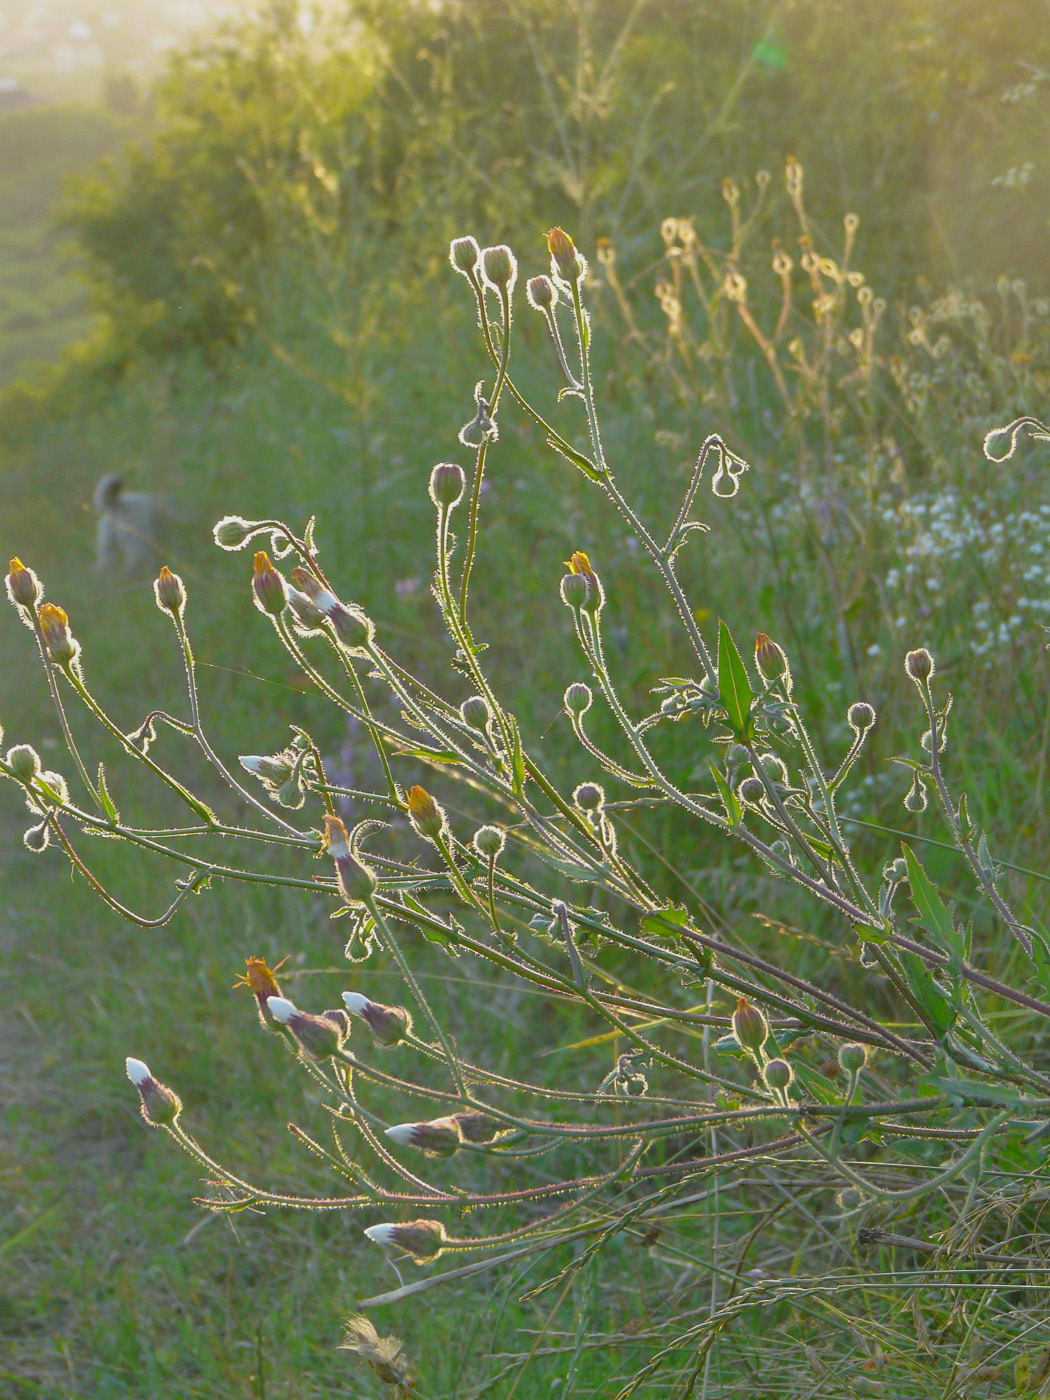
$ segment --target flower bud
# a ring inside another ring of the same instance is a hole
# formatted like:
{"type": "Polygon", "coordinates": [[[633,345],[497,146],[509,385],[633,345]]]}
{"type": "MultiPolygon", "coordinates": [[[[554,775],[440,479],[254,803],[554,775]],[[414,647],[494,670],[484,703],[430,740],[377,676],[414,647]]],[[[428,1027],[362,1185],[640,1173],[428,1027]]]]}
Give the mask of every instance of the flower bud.
{"type": "Polygon", "coordinates": [[[12,771],[14,777],[23,782],[30,782],[40,770],[40,759],[35,749],[28,745],[17,745],[9,749],[5,757],[5,761],[12,771]]]}
{"type": "Polygon", "coordinates": [[[213,537],[217,545],[224,550],[231,551],[239,550],[248,540],[254,532],[252,526],[246,521],[239,517],[230,515],[224,517],[218,521],[213,530],[213,537]]]}
{"type": "Polygon", "coordinates": [[[289,1029],[299,1044],[302,1053],[307,1059],[318,1060],[328,1058],[338,1053],[346,1036],[348,1026],[326,1015],[316,1016],[301,1011],[291,1002],[282,996],[268,996],[266,1002],[267,1008],[275,1020],[289,1029]]]}
{"type": "Polygon", "coordinates": [[[27,829],[23,835],[23,844],[30,851],[34,853],[42,853],[50,843],[50,823],[46,819],[27,829]]]}
{"type": "Polygon", "coordinates": [[[474,272],[480,259],[481,254],[477,243],[473,237],[466,236],[452,240],[450,247],[450,262],[455,269],[463,274],[468,275],[474,272]]]}
{"type": "Polygon", "coordinates": [[[385,1048],[390,1048],[400,1043],[412,1030],[412,1017],[405,1007],[397,1006],[388,1006],[371,1000],[358,993],[344,992],[341,997],[349,1014],[364,1020],[376,1044],[385,1048]]]}
{"type": "Polygon", "coordinates": [[[403,1123],[385,1129],[385,1135],[398,1145],[414,1147],[433,1157],[449,1157],[462,1145],[458,1126],[448,1117],[431,1120],[427,1122],[403,1123]]]}
{"type": "Polygon", "coordinates": [[[335,862],[338,886],[345,899],[352,904],[366,902],[376,889],[377,881],[372,870],[358,861],[351,851],[346,827],[340,818],[324,813],[325,843],[335,862]]]}
{"type": "Polygon", "coordinates": [[[908,651],[905,660],[905,669],[908,676],[914,680],[920,683],[931,678],[934,672],[934,660],[929,651],[924,648],[908,651]]]}
{"type": "Polygon", "coordinates": [[[590,688],[584,683],[576,682],[567,687],[563,699],[564,707],[569,714],[581,717],[591,706],[593,697],[590,688]]]}
{"type": "Polygon", "coordinates": [[[154,583],[154,591],[158,607],[175,615],[180,614],[185,606],[186,596],[181,578],[171,572],[167,566],[162,566],[158,577],[154,583]]]}
{"type": "Polygon", "coordinates": [[[350,651],[356,653],[367,651],[374,639],[374,624],[360,609],[337,603],[325,612],[340,644],[350,651]]]}
{"type": "Polygon", "coordinates": [[[256,1002],[260,1021],[264,1029],[274,1031],[278,1029],[278,1024],[267,1004],[270,997],[281,998],[281,991],[273,970],[266,963],[262,958],[251,956],[246,959],[246,970],[242,978],[233,985],[248,987],[256,1002]]]}
{"type": "Polygon", "coordinates": [[[740,997],[731,1019],[733,1033],[740,1047],[756,1056],[760,1053],[768,1035],[768,1024],[761,1010],[740,997]]]}
{"type": "Polygon", "coordinates": [[[413,825],[419,835],[435,842],[442,834],[447,826],[444,812],[431,795],[419,785],[412,786],[407,795],[408,812],[413,825]]]}
{"type": "Polygon", "coordinates": [[[794,1072],[792,1066],[785,1060],[781,1058],[774,1058],[767,1062],[763,1070],[763,1079],[767,1088],[776,1093],[781,1094],[790,1086],[794,1079],[794,1072]]]}
{"type": "Polygon", "coordinates": [[[140,1095],[141,1113],[146,1122],[152,1126],[166,1126],[176,1124],[182,1109],[181,1101],[173,1091],[158,1082],[152,1075],[147,1065],[140,1060],[129,1057],[125,1060],[127,1076],[140,1095]]]}
{"type": "Polygon", "coordinates": [[[487,701],[481,696],[471,696],[460,705],[460,714],[463,720],[470,728],[482,733],[487,730],[492,718],[491,711],[487,701]]]}
{"type": "Polygon", "coordinates": [[[566,282],[572,284],[578,282],[584,274],[586,265],[583,259],[577,254],[572,238],[557,226],[548,231],[547,242],[552,261],[552,271],[566,282]]]}
{"type": "Polygon", "coordinates": [[[486,282],[496,288],[512,288],[517,276],[517,264],[513,253],[507,245],[497,245],[483,249],[481,256],[483,276],[486,282]]]}
{"type": "Polygon", "coordinates": [[[245,770],[269,784],[279,784],[287,781],[293,770],[293,760],[285,753],[270,756],[254,755],[240,755],[237,760],[245,770]]]}
{"type": "Polygon", "coordinates": [[[542,275],[531,278],[527,283],[526,288],[527,301],[536,309],[545,312],[551,310],[558,300],[558,293],[554,283],[546,276],[542,275]]]}
{"type": "Polygon", "coordinates": [[[755,640],[755,660],[756,668],[765,681],[770,683],[785,677],[789,670],[786,656],[781,647],[770,639],[765,633],[759,632],[755,640]]]}
{"type": "Polygon", "coordinates": [[[848,710],[847,718],[850,727],[859,735],[864,733],[875,724],[876,714],[874,708],[865,702],[855,702],[848,710]]]}
{"type": "MultiPolygon", "coordinates": [[[[597,613],[605,602],[601,584],[591,565],[588,555],[582,551],[576,551],[566,563],[571,575],[584,579],[587,585],[586,596],[581,603],[570,603],[569,606],[580,606],[593,613],[597,613]]],[[[566,595],[567,577],[562,582],[562,597],[568,604],[569,600],[566,595]]]]}
{"type": "Polygon", "coordinates": [[[590,591],[587,576],[579,574],[567,574],[561,580],[560,590],[562,599],[565,604],[575,610],[581,609],[586,606],[590,591]]]}
{"type": "Polygon", "coordinates": [[[904,805],[908,811],[916,814],[924,811],[927,804],[926,788],[918,772],[915,772],[911,787],[904,800],[904,805]]]}
{"type": "Polygon", "coordinates": [[[766,794],[765,786],[760,778],[754,775],[749,775],[742,780],[737,790],[740,800],[747,805],[757,806],[761,804],[766,794]]]}
{"type": "Polygon", "coordinates": [[[461,498],[465,488],[465,475],[461,467],[454,463],[439,463],[433,468],[430,478],[428,490],[433,503],[440,509],[451,509],[461,498]]]}
{"type": "Polygon", "coordinates": [[[838,1063],[844,1071],[850,1074],[856,1074],[866,1066],[868,1054],[867,1047],[859,1043],[850,1042],[840,1046],[838,1053],[838,1063]]]}
{"type": "Polygon", "coordinates": [[[43,596],[43,589],[33,571],[22,564],[21,560],[16,557],[10,560],[10,571],[6,580],[7,592],[12,603],[32,609],[39,603],[43,596]]]}
{"type": "Polygon", "coordinates": [[[39,608],[38,617],[45,647],[50,660],[57,665],[66,666],[75,660],[80,650],[80,646],[70,632],[67,615],[63,609],[49,603],[45,603],[39,608]]]}
{"type": "Polygon", "coordinates": [[[784,786],[788,784],[788,775],[786,766],[781,758],[777,754],[770,752],[763,752],[757,756],[757,764],[771,782],[784,786]]]}
{"type": "Polygon", "coordinates": [[[68,805],[69,799],[69,793],[68,786],[64,778],[60,773],[48,770],[39,772],[34,781],[37,787],[48,789],[41,794],[47,802],[57,802],[68,805]]]}
{"type": "Polygon", "coordinates": [[[254,556],[252,588],[256,605],[264,614],[276,617],[284,611],[287,603],[287,588],[284,578],[274,567],[265,551],[257,551],[254,556]]]}
{"type": "Polygon", "coordinates": [[[438,1257],[446,1237],[445,1229],[440,1222],[427,1219],[418,1219],[404,1224],[382,1223],[365,1228],[364,1234],[374,1243],[385,1249],[393,1247],[402,1251],[418,1263],[432,1262],[438,1257]]]}
{"type": "Polygon", "coordinates": [[[504,849],[505,839],[503,831],[491,825],[485,825],[476,832],[473,838],[473,844],[479,855],[490,860],[498,858],[504,849]]]}
{"type": "Polygon", "coordinates": [[[600,811],[604,805],[605,795],[601,786],[592,782],[586,782],[577,786],[573,794],[574,803],[582,811],[593,814],[600,811]]]}

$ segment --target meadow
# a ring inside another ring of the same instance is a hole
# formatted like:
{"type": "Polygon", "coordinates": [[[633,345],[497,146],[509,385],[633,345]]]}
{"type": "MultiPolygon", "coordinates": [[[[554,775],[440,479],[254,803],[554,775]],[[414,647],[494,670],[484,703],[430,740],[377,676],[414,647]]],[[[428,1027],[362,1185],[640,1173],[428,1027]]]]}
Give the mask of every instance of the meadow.
{"type": "MultiPolygon", "coordinates": [[[[849,750],[854,701],[878,713],[838,809],[853,859],[867,872],[912,850],[996,981],[1038,1000],[1041,974],[968,873],[957,821],[907,798],[925,719],[903,657],[922,647],[937,657],[938,702],[955,693],[945,767],[994,860],[996,887],[1028,930],[1045,931],[1049,517],[1046,446],[1028,436],[998,465],[981,451],[987,432],[1045,408],[1050,369],[1050,293],[1042,266],[1046,197],[1035,164],[1048,100],[1036,6],[991,29],[979,6],[765,6],[537,4],[355,9],[368,42],[303,37],[281,5],[264,25],[173,63],[149,142],[68,197],[63,218],[93,270],[100,328],[53,367],[5,388],[0,548],[33,568],[69,617],[94,694],[126,733],[153,707],[185,710],[183,656],[148,579],[99,578],[93,571],[93,483],[113,468],[170,504],[162,562],[184,580],[203,720],[222,760],[278,751],[301,725],[339,788],[376,791],[384,772],[364,726],[334,705],[253,607],[249,555],[216,550],[211,528],[223,515],[317,523],[318,559],[341,597],[359,604],[400,666],[457,704],[471,692],[434,594],[434,463],[476,464],[477,445],[456,440],[491,370],[469,285],[448,263],[450,238],[512,244],[519,259],[513,378],[524,399],[588,452],[587,405],[568,397],[544,318],[523,302],[524,279],[551,272],[546,229],[561,223],[590,263],[582,291],[593,325],[590,382],[619,491],[643,520],[671,521],[710,432],[750,464],[732,498],[703,488],[677,576],[714,654],[724,619],[759,694],[750,641],[768,633],[790,657],[796,704],[821,755],[849,750]]],[[[464,1060],[565,1095],[601,1095],[594,1121],[633,1122],[631,1035],[647,1042],[652,1102],[740,1103],[681,1077],[684,1063],[738,1082],[747,1103],[775,1089],[729,1050],[733,986],[672,967],[676,943],[623,917],[642,884],[702,933],[789,970],[939,1058],[919,1076],[881,1047],[863,1086],[869,1099],[945,1095],[915,1135],[855,1133],[845,1166],[886,1190],[926,1183],[981,1140],[954,1177],[907,1205],[864,1194],[817,1152],[755,1158],[753,1168],[688,1169],[688,1158],[765,1141],[762,1129],[705,1124],[652,1147],[680,1194],[662,1227],[630,1219],[641,1189],[601,1201],[589,1223],[611,1227],[601,1252],[573,1238],[368,1313],[405,1342],[420,1395],[709,1395],[933,1396],[1041,1392],[1048,1368],[1042,1245],[1045,1020],[1035,1009],[862,960],[849,921],[721,830],[605,776],[621,862],[575,875],[513,839],[515,879],[654,943],[658,958],[595,937],[577,983],[558,939],[519,914],[514,954],[556,970],[554,986],[405,934],[415,981],[464,1060]],[[648,1009],[603,1022],[595,993],[617,993],[648,1009]],[[958,1027],[937,1026],[938,996],[966,1008],[958,1027]]],[[[357,986],[387,1004],[409,996],[390,948],[350,966],[329,893],[214,879],[160,927],[139,927],[105,905],[53,840],[41,855],[22,845],[31,818],[9,782],[0,786],[5,1202],[0,1380],[17,1397],[389,1395],[392,1388],[338,1344],[345,1319],[398,1281],[355,1212],[203,1211],[191,1201],[223,1180],[144,1125],[123,1057],[142,1057],[178,1094],[209,1155],[276,1192],[332,1193],[330,1167],[287,1130],[324,1134],[324,1088],[258,1027],[244,959],[264,958],[294,1002],[319,1010],[357,986]]],[[[631,714],[650,714],[661,677],[690,677],[697,664],[673,602],[630,524],[506,394],[484,482],[470,597],[479,664],[538,766],[563,794],[602,776],[565,715],[565,687],[595,677],[560,591],[567,560],[583,549],[603,581],[604,657],[631,714]]],[[[72,778],[46,676],[15,607],[0,613],[2,748],[25,743],[72,778]]],[[[172,903],[177,863],[86,836],[76,846],[96,882],[147,921],[172,903]]],[[[173,825],[171,794],[71,708],[75,739],[137,831],[173,825]]],[[[389,748],[399,787],[435,790],[465,843],[478,821],[507,821],[508,801],[400,745],[389,748]]],[[[714,796],[709,728],[658,728],[653,751],[676,792],[714,796]]],[[[547,1179],[549,1157],[508,1165],[497,1145],[432,1165],[441,1186],[472,1191],[547,1179]]],[[[168,734],[155,749],[185,785],[239,824],[251,809],[192,745],[168,734]]],[[[816,1102],[843,1102],[834,1040],[811,1028],[782,1050],[816,1102]]],[[[543,1209],[448,1210],[449,1234],[542,1227],[543,1209]]],[[[383,874],[444,867],[396,809],[383,874]]],[[[587,733],[616,769],[632,759],[611,705],[594,704],[587,733]]],[[[482,938],[447,869],[427,905],[482,938]]],[[[596,1168],[583,1137],[558,1148],[557,1173],[582,1179],[596,1168]]],[[[406,703],[373,686],[374,715],[396,729],[406,703]]],[[[401,1266],[406,1283],[460,1264],[454,1253],[429,1269],[401,1266]]],[[[350,827],[373,809],[347,796],[337,809],[350,827]]],[[[321,828],[317,784],[296,821],[321,828]]],[[[67,306],[57,278],[31,304],[67,306]]],[[[399,1095],[380,1085],[377,1109],[391,1122],[399,1095]]],[[[293,868],[280,850],[260,859],[271,875],[293,868]]],[[[756,972],[749,996],[774,995],[779,984],[756,972]]]]}

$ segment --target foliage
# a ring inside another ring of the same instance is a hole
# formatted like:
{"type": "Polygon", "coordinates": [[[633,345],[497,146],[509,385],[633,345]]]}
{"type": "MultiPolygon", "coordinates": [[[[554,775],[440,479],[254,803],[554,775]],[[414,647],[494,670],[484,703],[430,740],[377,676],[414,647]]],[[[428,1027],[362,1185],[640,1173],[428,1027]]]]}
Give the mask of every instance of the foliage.
{"type": "MultiPolygon", "coordinates": [[[[510,374],[516,269],[509,249],[456,240],[451,259],[470,287],[491,367],[458,440],[475,458],[471,482],[453,462],[434,467],[429,492],[436,518],[434,593],[456,673],[441,693],[394,659],[361,608],[341,601],[319,561],[313,521],[299,534],[278,519],[223,518],[214,538],[227,551],[266,541],[285,573],[256,551],[251,596],[292,662],[374,745],[376,782],[366,790],[337,781],[305,726],[274,737],[270,754],[241,756],[242,776],[214,746],[201,713],[186,586],[165,568],[155,583],[156,602],[172,626],[188,689],[184,713],[156,709],[129,732],[98,702],[69,617],[44,599],[34,573],[13,560],[7,591],[33,635],[84,802],[25,743],[7,749],[0,771],[19,786],[32,814],[29,849],[57,844],[102,899],[148,928],[240,881],[318,902],[342,919],[357,984],[337,1010],[300,1010],[257,953],[244,973],[263,1036],[290,1051],[321,1097],[330,1129],[292,1127],[295,1140],[342,1183],[338,1196],[221,1165],[186,1127],[180,1101],[137,1060],[128,1061],[147,1122],[166,1131],[206,1172],[205,1208],[226,1215],[264,1207],[364,1213],[366,1237],[399,1260],[445,1268],[359,1304],[407,1303],[463,1277],[535,1262],[525,1300],[572,1298],[576,1332],[557,1347],[572,1380],[585,1359],[625,1398],[659,1377],[690,1393],[718,1366],[720,1393],[755,1394],[754,1376],[733,1364],[760,1318],[773,1322],[816,1370],[833,1334],[850,1362],[821,1392],[850,1395],[861,1372],[879,1372],[897,1395],[924,1395],[1016,1375],[1020,1387],[1042,1382],[1027,1337],[1046,1307],[1039,1221],[1049,1080],[1038,1064],[1039,1025],[1050,1013],[1050,949],[953,780],[947,727],[952,703],[924,647],[903,658],[922,732],[895,760],[910,774],[909,812],[935,802],[966,876],[943,894],[912,839],[868,853],[848,841],[841,806],[877,717],[863,699],[848,705],[846,750],[823,756],[804,717],[787,651],[761,633],[746,661],[727,621],[705,632],[677,570],[705,528],[695,513],[704,473],[717,498],[734,498],[748,463],[715,433],[704,442],[675,519],[649,526],[632,508],[605,449],[596,400],[585,266],[566,234],[551,230],[551,274],[529,279],[528,299],[547,327],[561,388],[542,413],[510,374]],[[574,550],[559,589],[579,645],[583,676],[564,692],[564,717],[595,781],[562,785],[489,680],[501,630],[488,621],[492,652],[477,638],[473,602],[487,465],[503,448],[510,400],[634,535],[677,614],[691,660],[685,674],[650,678],[657,700],[642,707],[618,682],[610,597],[587,553],[574,550]],[[837,976],[807,968],[774,908],[779,945],[767,955],[713,916],[697,890],[682,904],[675,872],[656,881],[634,854],[635,825],[653,807],[742,851],[786,901],[803,894],[834,941],[837,976]],[[435,955],[528,987],[546,1008],[533,1031],[573,1019],[573,1055],[545,1066],[530,1045],[487,1059],[480,987],[432,996],[418,972],[435,955]],[[712,1281],[700,1307],[683,1310],[673,1288],[652,1305],[645,1333],[609,1350],[603,1316],[632,1239],[645,1247],[651,1271],[703,1259],[712,1281]],[[129,911],[91,871],[91,834],[183,868],[168,907],[149,917],[129,911]],[[74,694],[133,768],[146,768],[179,824],[132,814],[131,786],[85,758],[66,707],[74,694]],[[400,975],[399,1000],[371,995],[381,968],[400,975]],[[173,734],[195,761],[165,758],[173,734]],[[915,1325],[906,1343],[895,1319],[907,1309],[915,1325]],[[699,771],[680,781],[683,751],[699,771]]],[[[398,1394],[431,1394],[430,1360],[353,1315],[346,1342],[398,1394]]],[[[717,608],[736,612],[732,577],[717,608]]]]}

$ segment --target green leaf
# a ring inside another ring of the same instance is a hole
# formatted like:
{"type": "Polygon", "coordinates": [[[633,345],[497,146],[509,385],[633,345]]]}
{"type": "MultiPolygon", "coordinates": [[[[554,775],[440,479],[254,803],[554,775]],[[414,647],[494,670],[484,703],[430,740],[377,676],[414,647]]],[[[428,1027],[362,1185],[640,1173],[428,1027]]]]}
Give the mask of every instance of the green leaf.
{"type": "Polygon", "coordinates": [[[919,913],[922,927],[940,949],[961,959],[964,955],[963,940],[953,925],[950,911],[946,908],[935,887],[928,878],[920,862],[908,846],[904,844],[903,851],[908,870],[908,878],[913,901],[919,913]]]}
{"type": "Polygon", "coordinates": [[[931,1077],[928,1082],[935,1086],[948,1096],[980,1103],[988,1103],[1009,1106],[1017,1106],[1025,1102],[1024,1097],[1016,1090],[1005,1086],[945,1077],[931,1077]]]}
{"type": "Polygon", "coordinates": [[[587,457],[571,447],[565,440],[551,435],[546,438],[546,445],[550,447],[564,457],[580,470],[591,480],[600,481],[604,479],[602,474],[587,457]]]}
{"type": "Polygon", "coordinates": [[[450,918],[449,924],[444,924],[407,892],[402,894],[402,901],[407,911],[415,916],[409,921],[421,931],[428,940],[441,946],[454,955],[457,950],[458,934],[462,932],[462,926],[458,925],[455,920],[450,918]]]}
{"type": "Polygon", "coordinates": [[[101,806],[111,823],[115,824],[119,823],[119,814],[108,791],[105,779],[104,765],[100,763],[98,767],[98,795],[101,806]]]}
{"type": "Polygon", "coordinates": [[[732,790],[719,770],[713,759],[709,758],[708,764],[726,812],[728,822],[731,827],[738,825],[742,819],[742,808],[738,798],[732,790]]]}
{"type": "Polygon", "coordinates": [[[689,925],[689,913],[683,906],[670,905],[659,909],[648,912],[640,921],[640,928],[643,933],[665,937],[669,936],[677,938],[680,930],[689,925]]]}
{"type": "Polygon", "coordinates": [[[524,789],[526,772],[525,768],[524,757],[519,728],[513,715],[506,713],[506,720],[510,735],[511,747],[510,755],[513,779],[513,790],[516,795],[521,795],[524,789]]]}
{"type": "Polygon", "coordinates": [[[719,623],[718,661],[718,683],[721,702],[726,710],[729,723],[737,739],[746,741],[750,736],[750,709],[753,693],[743,661],[726,625],[720,618],[719,623]]]}
{"type": "Polygon", "coordinates": [[[943,991],[937,983],[923,961],[917,954],[901,950],[899,957],[909,988],[938,1039],[946,1034],[955,1021],[956,1013],[943,991]]]}

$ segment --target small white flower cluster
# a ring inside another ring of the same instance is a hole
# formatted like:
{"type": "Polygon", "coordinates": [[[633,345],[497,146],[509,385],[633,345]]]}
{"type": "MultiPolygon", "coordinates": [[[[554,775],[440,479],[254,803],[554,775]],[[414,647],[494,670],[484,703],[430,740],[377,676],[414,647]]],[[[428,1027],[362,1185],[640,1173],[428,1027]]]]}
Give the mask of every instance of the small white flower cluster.
{"type": "Polygon", "coordinates": [[[913,623],[916,616],[930,618],[935,609],[947,609],[951,604],[967,618],[970,651],[976,658],[993,657],[1050,618],[1050,504],[1016,509],[987,524],[960,493],[949,488],[930,497],[905,500],[883,510],[883,519],[902,540],[901,562],[887,570],[884,581],[886,606],[897,614],[893,625],[899,630],[913,623]],[[965,612],[959,610],[959,601],[966,601],[965,612]]]}

